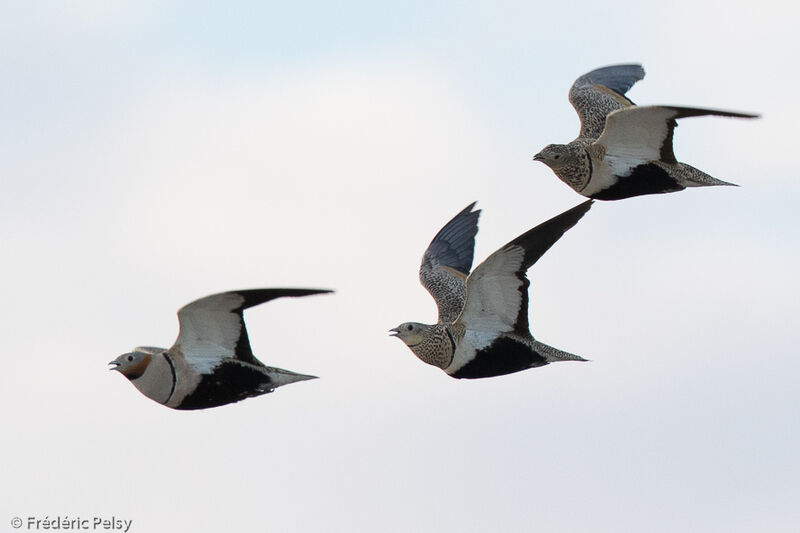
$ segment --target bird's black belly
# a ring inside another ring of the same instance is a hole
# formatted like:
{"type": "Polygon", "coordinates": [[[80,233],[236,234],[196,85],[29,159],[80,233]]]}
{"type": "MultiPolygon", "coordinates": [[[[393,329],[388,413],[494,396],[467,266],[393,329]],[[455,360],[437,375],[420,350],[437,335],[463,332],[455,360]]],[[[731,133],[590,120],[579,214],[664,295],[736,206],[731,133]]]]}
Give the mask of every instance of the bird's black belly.
{"type": "Polygon", "coordinates": [[[686,188],[676,182],[664,168],[651,163],[636,166],[630,176],[618,176],[618,181],[610,187],[592,195],[591,198],[601,200],[618,200],[641,195],[656,194],[680,191],[686,188]]]}
{"type": "Polygon", "coordinates": [[[185,397],[177,409],[186,410],[191,410],[215,407],[240,401],[246,398],[272,392],[271,381],[268,375],[253,367],[236,362],[224,362],[214,370],[213,374],[204,375],[194,392],[185,397]]]}
{"type": "Polygon", "coordinates": [[[475,358],[450,376],[458,378],[472,379],[490,377],[513,373],[530,368],[547,364],[546,359],[530,347],[512,339],[502,337],[497,339],[488,347],[477,352],[475,358]]]}

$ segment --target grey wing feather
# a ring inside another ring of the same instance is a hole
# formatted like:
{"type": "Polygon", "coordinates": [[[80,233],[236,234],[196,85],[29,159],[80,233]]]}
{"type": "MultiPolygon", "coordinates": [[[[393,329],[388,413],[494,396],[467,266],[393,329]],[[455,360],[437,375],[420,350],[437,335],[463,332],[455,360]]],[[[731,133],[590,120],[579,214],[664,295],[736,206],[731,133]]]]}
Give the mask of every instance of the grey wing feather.
{"type": "Polygon", "coordinates": [[[178,312],[180,327],[179,334],[175,344],[180,346],[185,356],[218,358],[229,357],[251,364],[263,366],[253,355],[243,317],[243,310],[277,298],[290,296],[297,297],[333,292],[325,289],[308,289],[279,288],[275,289],[254,289],[224,292],[198,299],[182,307],[178,312]]]}
{"type": "Polygon", "coordinates": [[[643,68],[640,64],[619,64],[599,68],[591,71],[579,77],[573,84],[573,89],[586,87],[597,84],[604,86],[623,96],[638,81],[644,78],[645,72],[643,68]]]}
{"type": "Polygon", "coordinates": [[[589,211],[593,201],[589,200],[570,209],[527,231],[498,250],[481,263],[469,277],[469,294],[462,314],[459,319],[470,330],[505,332],[513,331],[523,336],[530,336],[528,317],[529,298],[528,289],[530,282],[526,274],[527,270],[571,228],[589,211]]]}
{"type": "Polygon", "coordinates": [[[602,133],[606,116],[615,110],[634,105],[624,94],[638,81],[644,78],[645,72],[642,66],[638,64],[623,64],[604,67],[594,70],[579,77],[573,84],[569,93],[569,99],[581,119],[581,130],[578,138],[595,139],[602,133]]]}
{"type": "Polygon", "coordinates": [[[167,351],[166,348],[147,346],[140,346],[133,349],[133,353],[134,352],[146,353],[152,355],[156,355],[167,351]]]}
{"type": "Polygon", "coordinates": [[[465,294],[465,280],[471,269],[473,260],[475,237],[477,233],[480,210],[472,210],[475,205],[474,201],[447,223],[436,235],[424,253],[419,273],[421,283],[436,301],[439,312],[439,323],[448,323],[454,321],[462,310],[465,294]]]}
{"type": "Polygon", "coordinates": [[[724,110],[670,106],[635,106],[611,113],[606,120],[607,126],[595,143],[604,147],[606,155],[634,159],[641,161],[658,160],[668,163],[677,163],[673,150],[673,137],[677,119],[709,115],[743,118],[755,118],[759,115],[724,110]]]}

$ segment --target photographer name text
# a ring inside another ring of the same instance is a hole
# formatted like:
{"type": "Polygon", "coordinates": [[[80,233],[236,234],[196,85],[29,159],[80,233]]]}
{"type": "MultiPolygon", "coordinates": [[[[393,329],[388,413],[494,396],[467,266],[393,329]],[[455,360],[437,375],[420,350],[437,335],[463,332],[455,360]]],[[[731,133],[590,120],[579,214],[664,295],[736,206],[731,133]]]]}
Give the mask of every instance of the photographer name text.
{"type": "Polygon", "coordinates": [[[104,517],[96,516],[88,518],[79,517],[59,516],[52,518],[46,516],[43,518],[28,516],[26,520],[16,517],[12,520],[12,525],[15,529],[36,530],[34,531],[45,530],[64,530],[115,531],[127,533],[132,525],[133,520],[127,520],[118,518],[113,516],[109,517],[104,517]]]}

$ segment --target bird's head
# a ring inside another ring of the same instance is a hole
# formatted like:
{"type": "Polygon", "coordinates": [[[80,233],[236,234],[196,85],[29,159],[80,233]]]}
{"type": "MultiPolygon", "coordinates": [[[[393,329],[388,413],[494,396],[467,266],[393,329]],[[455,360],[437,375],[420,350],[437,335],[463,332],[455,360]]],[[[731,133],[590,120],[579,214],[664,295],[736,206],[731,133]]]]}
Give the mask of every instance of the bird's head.
{"type": "Polygon", "coordinates": [[[586,184],[590,177],[590,171],[589,162],[584,149],[575,143],[570,143],[569,145],[555,144],[551,144],[547,146],[533,157],[533,161],[539,161],[545,164],[553,170],[557,177],[569,185],[575,190],[580,191],[586,184]]]}
{"type": "Polygon", "coordinates": [[[152,359],[152,355],[146,352],[134,351],[133,352],[122,354],[114,360],[109,363],[113,367],[109,370],[117,370],[131,381],[142,376],[146,370],[152,359]]]}
{"type": "Polygon", "coordinates": [[[573,152],[568,145],[558,144],[550,144],[533,156],[533,160],[542,162],[552,169],[556,170],[565,166],[573,162],[574,155],[573,152]]]}
{"type": "Polygon", "coordinates": [[[412,322],[407,322],[401,324],[397,327],[390,330],[390,335],[395,336],[404,342],[407,346],[412,347],[419,345],[424,339],[424,332],[429,326],[420,323],[412,322]]]}

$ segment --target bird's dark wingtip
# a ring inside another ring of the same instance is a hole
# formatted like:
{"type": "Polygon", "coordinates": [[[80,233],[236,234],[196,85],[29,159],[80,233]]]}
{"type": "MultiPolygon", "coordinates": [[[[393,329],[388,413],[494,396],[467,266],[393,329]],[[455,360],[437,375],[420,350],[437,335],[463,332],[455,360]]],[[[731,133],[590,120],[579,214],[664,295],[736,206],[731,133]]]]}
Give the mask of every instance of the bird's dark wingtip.
{"type": "Polygon", "coordinates": [[[482,211],[479,209],[473,211],[474,208],[477,203],[477,201],[473,201],[473,202],[466,206],[459,214],[459,215],[467,213],[479,213],[482,211]]]}
{"type": "Polygon", "coordinates": [[[295,296],[304,296],[322,294],[331,294],[336,292],[332,289],[299,289],[304,292],[299,294],[295,294],[295,296]]]}

